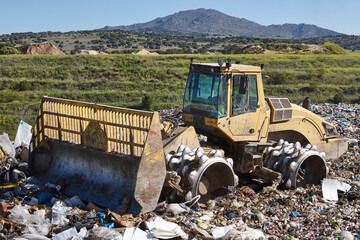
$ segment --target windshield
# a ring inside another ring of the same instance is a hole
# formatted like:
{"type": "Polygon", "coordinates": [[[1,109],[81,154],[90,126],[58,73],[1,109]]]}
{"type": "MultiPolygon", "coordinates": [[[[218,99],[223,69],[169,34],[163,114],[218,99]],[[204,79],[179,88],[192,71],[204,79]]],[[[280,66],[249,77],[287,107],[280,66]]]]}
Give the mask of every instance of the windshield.
{"type": "Polygon", "coordinates": [[[220,118],[226,116],[227,112],[227,81],[226,76],[222,75],[206,74],[195,72],[190,72],[187,83],[186,88],[184,99],[184,112],[190,113],[203,116],[215,118],[220,118]]]}

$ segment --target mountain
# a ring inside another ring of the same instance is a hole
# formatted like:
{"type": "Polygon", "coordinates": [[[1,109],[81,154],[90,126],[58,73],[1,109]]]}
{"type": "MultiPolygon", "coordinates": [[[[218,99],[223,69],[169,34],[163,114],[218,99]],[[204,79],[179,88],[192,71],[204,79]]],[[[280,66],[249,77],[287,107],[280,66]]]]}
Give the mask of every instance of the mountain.
{"type": "Polygon", "coordinates": [[[216,10],[210,9],[204,9],[200,9],[183,11],[161,18],[160,17],[148,22],[135,24],[127,26],[107,26],[102,29],[105,30],[113,30],[118,29],[128,31],[150,32],[172,34],[196,34],[215,35],[238,36],[261,37],[273,37],[296,38],[305,38],[329,36],[341,35],[341,33],[319,27],[315,25],[305,24],[288,24],[264,26],[248,20],[244,18],[239,18],[230,16],[216,10]]]}

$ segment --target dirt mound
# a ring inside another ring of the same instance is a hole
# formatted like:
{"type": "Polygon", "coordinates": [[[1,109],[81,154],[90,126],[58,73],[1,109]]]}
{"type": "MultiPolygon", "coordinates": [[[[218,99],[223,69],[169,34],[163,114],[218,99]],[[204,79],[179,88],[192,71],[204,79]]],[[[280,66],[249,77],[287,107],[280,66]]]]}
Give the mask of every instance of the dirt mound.
{"type": "Polygon", "coordinates": [[[309,46],[309,51],[312,52],[325,52],[325,48],[320,45],[311,44],[307,45],[309,46]]]}
{"type": "Polygon", "coordinates": [[[209,51],[207,51],[203,54],[206,55],[214,55],[214,53],[209,51]]]}
{"type": "Polygon", "coordinates": [[[261,46],[257,45],[253,46],[245,46],[245,47],[241,49],[241,53],[244,54],[263,54],[265,51],[261,46]]]}
{"type": "Polygon", "coordinates": [[[107,53],[99,51],[100,50],[79,50],[81,51],[77,54],[84,55],[107,55],[107,53]]]}
{"type": "Polygon", "coordinates": [[[49,42],[44,42],[46,43],[31,44],[20,48],[20,51],[25,54],[38,55],[65,55],[65,53],[60,50],[53,44],[49,42]]]}
{"type": "Polygon", "coordinates": [[[234,44],[236,45],[232,45],[228,46],[226,50],[230,53],[235,54],[264,54],[266,50],[259,45],[246,45],[234,44]]]}
{"type": "Polygon", "coordinates": [[[145,49],[141,49],[141,50],[134,54],[139,55],[158,55],[158,53],[154,52],[149,52],[149,51],[145,49]]]}

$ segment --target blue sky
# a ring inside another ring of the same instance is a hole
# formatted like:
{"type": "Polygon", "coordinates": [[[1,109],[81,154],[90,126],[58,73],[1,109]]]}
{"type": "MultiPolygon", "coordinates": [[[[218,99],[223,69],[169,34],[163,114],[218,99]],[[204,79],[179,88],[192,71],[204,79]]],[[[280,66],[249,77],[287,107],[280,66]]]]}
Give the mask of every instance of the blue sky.
{"type": "Polygon", "coordinates": [[[360,35],[360,0],[252,0],[227,0],[223,1],[207,0],[129,0],[71,0],[63,0],[59,1],[49,0],[5,0],[1,2],[0,27],[0,34],[7,34],[15,32],[65,31],[80,30],[89,30],[101,28],[107,25],[111,26],[124,25],[146,22],[158,17],[163,17],[184,10],[203,8],[211,8],[229,15],[250,20],[263,25],[290,23],[303,23],[312,24],[339,32],[352,35],[360,35]]]}

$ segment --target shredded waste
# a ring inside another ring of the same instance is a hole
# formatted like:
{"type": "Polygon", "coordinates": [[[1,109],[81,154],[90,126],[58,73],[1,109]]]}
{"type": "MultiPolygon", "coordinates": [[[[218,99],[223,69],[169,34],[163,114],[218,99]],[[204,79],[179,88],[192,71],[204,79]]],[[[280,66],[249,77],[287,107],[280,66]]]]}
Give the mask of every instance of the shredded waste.
{"type": "MultiPolygon", "coordinates": [[[[78,196],[68,197],[61,192],[67,187],[66,183],[38,185],[34,184],[27,171],[27,154],[31,137],[31,126],[23,121],[20,122],[15,141],[11,142],[6,132],[0,135],[0,165],[1,169],[0,180],[0,239],[7,239],[119,239],[125,240],[136,239],[284,239],[360,239],[360,176],[359,172],[360,156],[359,142],[360,134],[360,105],[352,104],[311,104],[311,110],[336,126],[339,134],[349,139],[349,149],[342,157],[326,162],[330,172],[320,185],[309,185],[291,190],[282,190],[257,186],[256,183],[229,188],[224,196],[209,200],[205,203],[197,202],[198,198],[193,195],[191,201],[180,203],[164,201],[159,203],[154,211],[135,216],[127,211],[128,203],[125,199],[112,209],[105,209],[90,202],[83,201],[78,196]]],[[[170,116],[173,112],[163,111],[170,116]]],[[[179,109],[175,109],[177,119],[179,109]]]]}

